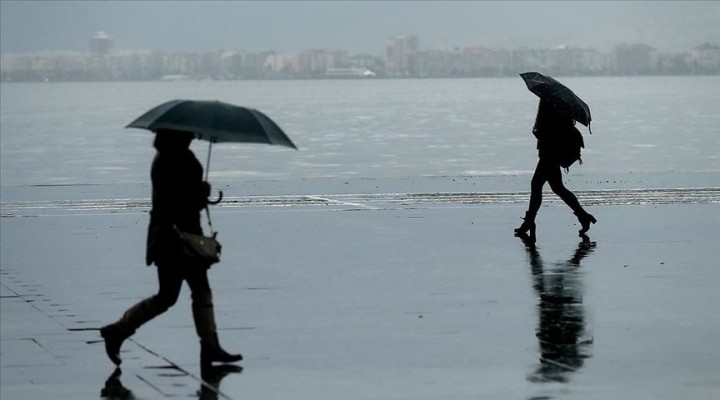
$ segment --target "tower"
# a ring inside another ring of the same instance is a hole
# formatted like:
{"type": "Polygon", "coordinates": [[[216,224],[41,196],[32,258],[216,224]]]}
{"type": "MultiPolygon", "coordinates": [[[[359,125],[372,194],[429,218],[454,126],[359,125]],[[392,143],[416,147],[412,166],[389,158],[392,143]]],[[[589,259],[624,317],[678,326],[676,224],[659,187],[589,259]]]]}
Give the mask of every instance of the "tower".
{"type": "Polygon", "coordinates": [[[103,31],[99,31],[90,41],[90,49],[91,53],[103,55],[108,53],[112,47],[111,38],[103,31]]]}

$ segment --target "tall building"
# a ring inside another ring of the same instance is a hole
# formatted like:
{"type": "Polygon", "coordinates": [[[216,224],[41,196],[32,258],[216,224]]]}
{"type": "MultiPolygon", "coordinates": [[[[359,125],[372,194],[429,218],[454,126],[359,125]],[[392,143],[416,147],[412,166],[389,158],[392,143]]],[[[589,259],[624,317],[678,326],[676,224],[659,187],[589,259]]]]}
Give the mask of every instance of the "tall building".
{"type": "Polygon", "coordinates": [[[91,53],[103,55],[108,53],[112,47],[112,42],[110,37],[103,31],[99,31],[90,41],[90,49],[91,53]]]}
{"type": "Polygon", "coordinates": [[[410,56],[419,50],[419,40],[417,35],[396,35],[390,37],[387,42],[386,54],[387,60],[387,64],[386,65],[388,74],[393,75],[405,75],[409,73],[410,65],[410,56]]]}
{"type": "Polygon", "coordinates": [[[650,73],[655,65],[656,59],[655,49],[647,45],[641,44],[622,44],[614,47],[613,52],[613,66],[616,72],[622,75],[642,75],[650,73]]]}

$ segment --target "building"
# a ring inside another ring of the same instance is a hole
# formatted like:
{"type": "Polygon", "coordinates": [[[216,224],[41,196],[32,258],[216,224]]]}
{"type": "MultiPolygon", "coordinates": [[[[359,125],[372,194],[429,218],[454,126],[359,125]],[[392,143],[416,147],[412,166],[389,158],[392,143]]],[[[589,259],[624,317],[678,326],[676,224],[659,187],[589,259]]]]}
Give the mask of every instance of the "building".
{"type": "Polygon", "coordinates": [[[428,50],[424,51],[419,51],[408,55],[408,71],[412,76],[424,78],[427,77],[447,77],[451,75],[453,55],[449,52],[444,50],[428,50]]]}
{"type": "Polygon", "coordinates": [[[493,49],[481,47],[469,47],[462,50],[460,54],[460,63],[458,67],[463,72],[462,76],[500,76],[505,75],[510,68],[512,59],[510,52],[504,49],[493,49]]]}
{"type": "Polygon", "coordinates": [[[614,47],[613,52],[613,71],[618,74],[623,75],[643,75],[650,74],[653,70],[657,63],[657,56],[654,48],[644,44],[622,44],[614,47]]]}
{"type": "Polygon", "coordinates": [[[350,67],[347,52],[343,51],[330,51],[317,49],[315,50],[307,50],[302,52],[297,55],[297,73],[299,78],[320,78],[326,76],[327,69],[346,68],[350,67]]]}
{"type": "Polygon", "coordinates": [[[381,57],[378,57],[366,54],[361,54],[357,55],[353,55],[348,57],[348,62],[350,67],[353,68],[364,69],[362,70],[370,71],[377,76],[382,76],[385,72],[385,64],[381,57]]]}
{"type": "Polygon", "coordinates": [[[707,43],[694,47],[692,52],[693,68],[696,73],[716,73],[720,72],[720,46],[714,44],[707,43]]]}
{"type": "Polygon", "coordinates": [[[189,53],[159,53],[160,62],[162,75],[173,75],[188,76],[196,74],[196,58],[195,54],[189,53]]]}
{"type": "Polygon", "coordinates": [[[554,73],[555,61],[550,49],[540,48],[541,49],[520,47],[512,52],[512,69],[514,73],[520,73],[530,71],[541,71],[548,74],[554,73]]]}
{"type": "Polygon", "coordinates": [[[419,39],[417,35],[396,35],[390,37],[387,42],[386,51],[386,66],[388,75],[395,76],[402,76],[409,75],[410,67],[410,56],[419,50],[419,39]]]}
{"type": "Polygon", "coordinates": [[[99,31],[90,41],[90,51],[92,54],[103,55],[109,53],[112,48],[112,42],[110,37],[104,31],[99,31]]]}

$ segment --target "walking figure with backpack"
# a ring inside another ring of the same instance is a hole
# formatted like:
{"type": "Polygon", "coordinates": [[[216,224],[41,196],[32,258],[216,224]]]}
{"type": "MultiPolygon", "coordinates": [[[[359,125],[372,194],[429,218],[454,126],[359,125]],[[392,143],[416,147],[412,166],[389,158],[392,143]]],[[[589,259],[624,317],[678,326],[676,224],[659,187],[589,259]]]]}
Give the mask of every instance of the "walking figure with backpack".
{"type": "Polygon", "coordinates": [[[535,219],[542,202],[542,190],[546,182],[550,184],[551,189],[573,210],[581,226],[578,234],[583,237],[593,223],[597,222],[596,218],[585,211],[574,194],[563,185],[561,167],[568,171],[570,166],[577,161],[582,164],[581,153],[584,143],[582,135],[575,125],[576,121],[590,128],[591,116],[589,106],[571,90],[553,78],[536,72],[528,72],[520,74],[528,89],[540,98],[539,105],[533,132],[536,138],[539,160],[531,182],[531,193],[529,206],[521,226],[515,229],[515,235],[535,241],[535,219]]]}
{"type": "Polygon", "coordinates": [[[515,230],[516,236],[529,236],[534,242],[536,228],[535,219],[542,202],[542,193],[545,182],[549,183],[552,190],[557,195],[572,209],[581,225],[579,233],[582,237],[589,229],[591,223],[597,223],[596,218],[584,210],[575,195],[563,185],[561,168],[568,170],[571,165],[577,161],[582,164],[580,151],[584,146],[582,135],[575,126],[575,122],[570,115],[558,109],[558,107],[546,100],[541,100],[539,106],[533,132],[537,140],[537,145],[539,161],[531,181],[531,195],[528,209],[525,215],[523,224],[515,230]]]}

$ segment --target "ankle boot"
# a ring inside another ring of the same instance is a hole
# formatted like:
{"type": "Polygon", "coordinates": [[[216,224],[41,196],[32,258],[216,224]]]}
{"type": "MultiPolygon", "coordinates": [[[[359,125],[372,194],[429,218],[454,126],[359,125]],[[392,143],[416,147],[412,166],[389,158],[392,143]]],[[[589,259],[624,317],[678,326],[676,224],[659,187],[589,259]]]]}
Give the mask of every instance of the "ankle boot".
{"type": "Polygon", "coordinates": [[[105,326],[100,329],[100,333],[105,342],[105,349],[107,354],[110,359],[116,366],[120,365],[122,361],[120,355],[119,356],[121,346],[125,339],[132,335],[133,332],[126,332],[118,323],[114,323],[105,326]]]}
{"type": "Polygon", "coordinates": [[[526,212],[525,217],[521,219],[525,220],[520,227],[516,228],[514,231],[516,235],[528,236],[534,239],[535,237],[536,225],[534,221],[535,215],[530,214],[530,212],[526,212]]]}
{"type": "Polygon", "coordinates": [[[216,333],[208,337],[201,339],[201,367],[207,367],[211,366],[213,362],[226,363],[230,363],[240,361],[244,358],[239,354],[231,354],[227,352],[221,347],[216,333]]]}
{"type": "Polygon", "coordinates": [[[584,235],[590,228],[591,223],[594,224],[597,222],[596,218],[590,214],[584,211],[580,212],[576,212],[575,215],[577,216],[578,220],[581,225],[581,229],[579,231],[580,236],[584,235]]]}

